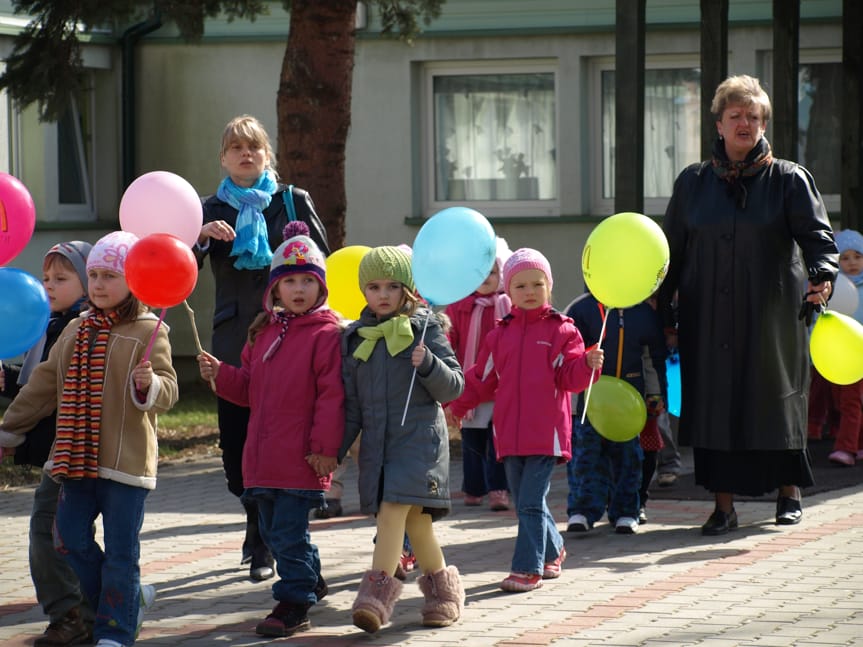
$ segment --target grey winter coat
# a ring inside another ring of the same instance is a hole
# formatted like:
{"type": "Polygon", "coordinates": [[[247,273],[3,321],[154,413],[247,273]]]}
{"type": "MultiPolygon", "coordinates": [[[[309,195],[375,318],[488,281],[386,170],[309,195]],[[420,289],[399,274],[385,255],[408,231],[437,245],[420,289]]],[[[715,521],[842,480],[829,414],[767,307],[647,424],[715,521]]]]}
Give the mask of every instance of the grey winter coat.
{"type": "Polygon", "coordinates": [[[679,340],[682,386],[681,436],[690,438],[693,446],[713,450],[800,450],[805,448],[809,368],[807,327],[798,318],[808,276],[836,277],[838,256],[826,210],[810,173],[795,163],[777,159],[753,176],[742,179],[746,192],[743,207],[730,191],[728,183],[714,173],[709,163],[691,165],[679,175],[662,225],[670,245],[670,268],[660,292],[660,303],[669,304],[675,290],[679,290],[679,340]]]}
{"type": "Polygon", "coordinates": [[[404,426],[401,423],[413,371],[411,355],[419,341],[428,311],[421,307],[411,319],[415,342],[396,356],[390,356],[383,339],[377,343],[367,362],[353,358],[353,353],[362,340],[356,330],[363,326],[374,326],[379,323],[374,314],[366,307],[358,320],[349,325],[344,334],[342,348],[346,427],[339,459],[343,458],[361,431],[362,435],[358,460],[359,474],[358,486],[362,513],[377,514],[381,501],[421,506],[436,519],[444,515],[450,510],[449,463],[449,437],[442,404],[457,398],[465,388],[463,372],[436,316],[432,314],[425,334],[426,358],[417,371],[404,426]]]}

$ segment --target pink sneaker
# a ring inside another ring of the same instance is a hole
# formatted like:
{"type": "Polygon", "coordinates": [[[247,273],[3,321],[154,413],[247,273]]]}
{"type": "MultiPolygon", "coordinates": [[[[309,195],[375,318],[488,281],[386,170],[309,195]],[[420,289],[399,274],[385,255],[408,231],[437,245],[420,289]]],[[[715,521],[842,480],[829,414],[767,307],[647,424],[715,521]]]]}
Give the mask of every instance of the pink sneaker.
{"type": "Polygon", "coordinates": [[[833,463],[844,466],[853,466],[855,463],[855,454],[841,450],[836,450],[828,455],[828,460],[833,463]]]}
{"type": "Polygon", "coordinates": [[[513,572],[501,582],[500,587],[502,590],[510,592],[525,592],[541,588],[543,583],[541,574],[535,573],[527,573],[513,572]]]}
{"type": "Polygon", "coordinates": [[[510,505],[510,499],[506,490],[494,490],[489,492],[489,499],[490,509],[493,511],[504,511],[509,509],[510,505]]]}
{"type": "Polygon", "coordinates": [[[856,459],[859,460],[863,460],[863,449],[859,450],[858,450],[856,454],[856,459]]]}
{"type": "Polygon", "coordinates": [[[475,507],[481,505],[484,497],[479,496],[479,497],[466,494],[465,493],[463,501],[465,506],[475,507]]]}
{"type": "Polygon", "coordinates": [[[543,570],[542,579],[554,579],[560,577],[562,569],[562,565],[565,560],[567,555],[565,547],[562,547],[561,551],[558,557],[553,561],[545,564],[543,570]]]}

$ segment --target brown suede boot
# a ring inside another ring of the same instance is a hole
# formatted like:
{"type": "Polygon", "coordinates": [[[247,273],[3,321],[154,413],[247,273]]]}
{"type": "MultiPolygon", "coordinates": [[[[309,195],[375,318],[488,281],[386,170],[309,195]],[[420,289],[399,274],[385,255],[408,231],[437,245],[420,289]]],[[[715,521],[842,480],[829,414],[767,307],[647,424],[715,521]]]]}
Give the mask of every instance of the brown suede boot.
{"type": "Polygon", "coordinates": [[[81,644],[85,642],[89,635],[89,630],[81,619],[78,607],[73,607],[61,618],[50,623],[43,635],[37,638],[33,643],[35,647],[62,647],[81,644]]]}
{"type": "Polygon", "coordinates": [[[459,619],[464,607],[465,594],[458,570],[455,566],[451,565],[432,574],[420,576],[417,581],[420,588],[425,597],[425,603],[422,612],[424,626],[437,627],[449,626],[459,619]]]}
{"type": "Polygon", "coordinates": [[[390,576],[386,572],[369,570],[364,573],[357,596],[352,608],[353,612],[353,624],[367,632],[375,633],[390,620],[395,603],[400,595],[403,587],[402,582],[390,576]]]}

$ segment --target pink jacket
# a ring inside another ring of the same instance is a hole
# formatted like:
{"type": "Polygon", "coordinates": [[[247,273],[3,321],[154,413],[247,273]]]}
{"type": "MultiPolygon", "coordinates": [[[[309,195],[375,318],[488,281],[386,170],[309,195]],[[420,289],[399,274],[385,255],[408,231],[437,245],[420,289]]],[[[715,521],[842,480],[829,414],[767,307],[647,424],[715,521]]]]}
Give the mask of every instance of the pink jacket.
{"type": "MultiPolygon", "coordinates": [[[[475,292],[465,298],[447,306],[445,313],[450,319],[451,327],[447,335],[451,345],[456,354],[457,359],[464,369],[471,368],[465,365],[465,354],[468,340],[467,338],[475,302],[481,295],[475,292]]],[[[496,327],[496,307],[492,305],[483,308],[480,330],[480,345],[485,336],[496,327]]],[[[508,297],[502,293],[488,296],[495,299],[505,299],[505,312],[509,312],[511,308],[508,297]]]]}
{"type": "Polygon", "coordinates": [[[251,410],[242,464],[245,487],[291,489],[329,490],[331,476],[319,477],[304,458],[311,453],[337,457],[344,432],[344,390],[341,377],[341,329],[337,316],[329,309],[293,318],[277,351],[265,362],[263,356],[281,332],[281,325],[271,323],[259,333],[253,346],[245,345],[241,355],[241,369],[222,362],[216,381],[218,396],[242,406],[248,406],[251,410]]]}
{"type": "Polygon", "coordinates": [[[495,399],[494,419],[495,447],[498,457],[538,455],[555,456],[563,463],[571,458],[571,392],[581,392],[590,384],[591,370],[587,364],[582,338],[570,319],[548,306],[533,310],[523,310],[517,307],[485,338],[475,365],[465,373],[466,385],[463,395],[450,404],[453,413],[459,417],[480,402],[495,399]]]}

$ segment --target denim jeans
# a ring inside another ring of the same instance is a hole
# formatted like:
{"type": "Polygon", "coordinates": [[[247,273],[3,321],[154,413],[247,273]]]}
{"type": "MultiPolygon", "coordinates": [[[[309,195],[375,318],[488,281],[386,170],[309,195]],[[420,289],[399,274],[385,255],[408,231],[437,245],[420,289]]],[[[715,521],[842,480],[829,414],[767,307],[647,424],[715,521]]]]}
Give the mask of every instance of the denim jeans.
{"type": "Polygon", "coordinates": [[[569,489],[567,504],[567,515],[583,514],[591,524],[600,520],[607,510],[609,520],[613,525],[621,516],[637,519],[640,504],[639,491],[641,485],[643,452],[638,437],[625,442],[613,442],[605,440],[590,424],[583,424],[574,416],[573,422],[572,441],[573,455],[567,466],[569,489]]]}
{"type": "Polygon", "coordinates": [[[60,485],[43,472],[41,481],[35,491],[30,521],[29,546],[29,567],[37,598],[45,614],[53,622],[63,617],[73,608],[78,607],[85,622],[89,624],[93,623],[93,613],[89,605],[83,599],[78,577],[64,558],[55,548],[53,534],[54,522],[57,509],[60,485]]]}
{"type": "Polygon", "coordinates": [[[241,497],[243,501],[251,500],[257,503],[261,536],[274,557],[279,578],[272,586],[273,598],[280,602],[314,605],[317,600],[314,590],[321,571],[321,564],[317,546],[311,543],[308,518],[310,509],[320,508],[324,501],[324,492],[319,490],[300,490],[265,488],[248,488],[241,497]]]}
{"type": "Polygon", "coordinates": [[[462,439],[463,473],[463,492],[468,495],[481,497],[494,490],[507,490],[506,474],[502,463],[498,462],[494,446],[492,424],[485,428],[476,428],[462,427],[461,433],[462,439]]]}
{"type": "Polygon", "coordinates": [[[55,545],[77,574],[83,593],[95,611],[94,640],[110,639],[127,646],[134,645],[140,601],[139,534],[144,520],[144,502],[150,490],[102,478],[65,480],[61,487],[56,516],[55,545]],[[93,523],[101,513],[104,538],[104,552],[95,539],[93,533],[93,523]]]}
{"type": "Polygon", "coordinates": [[[564,542],[547,505],[546,498],[550,488],[551,475],[558,459],[553,456],[506,456],[504,462],[507,479],[518,519],[518,532],[511,567],[512,572],[541,574],[545,563],[556,560],[563,548],[564,542]]]}

